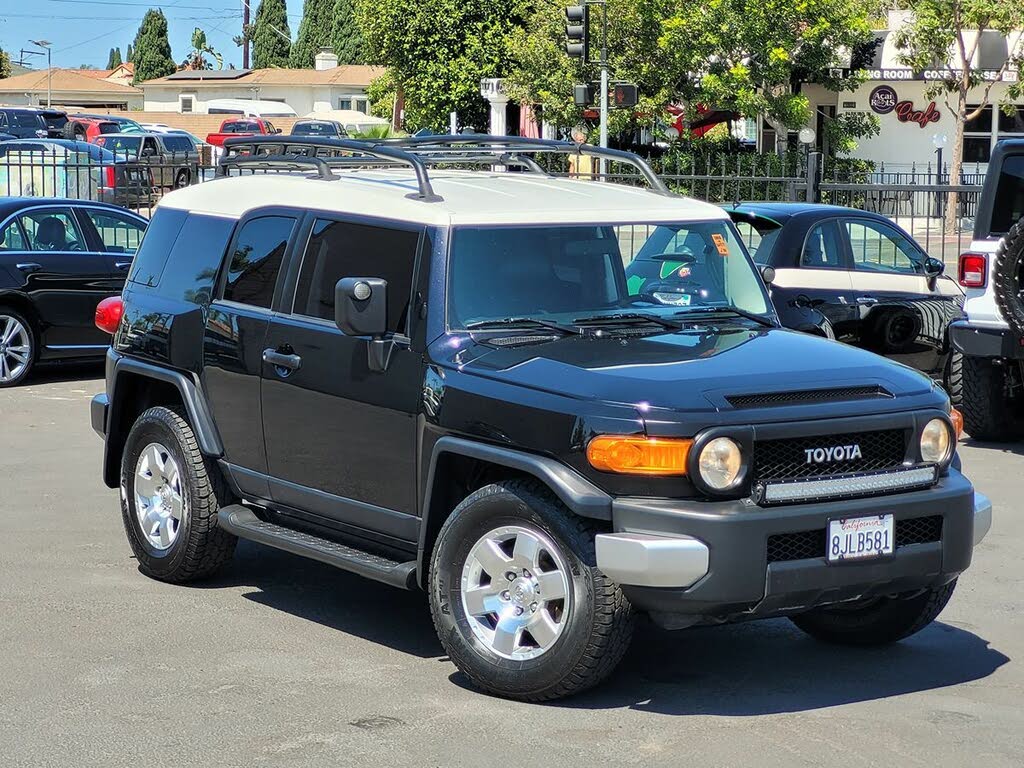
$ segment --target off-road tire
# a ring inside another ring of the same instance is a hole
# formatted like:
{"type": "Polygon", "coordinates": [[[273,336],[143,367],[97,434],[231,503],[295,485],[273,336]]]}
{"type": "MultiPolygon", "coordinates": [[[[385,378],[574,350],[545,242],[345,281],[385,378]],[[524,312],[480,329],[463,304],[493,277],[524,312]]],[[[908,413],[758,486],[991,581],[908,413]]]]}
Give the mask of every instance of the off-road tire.
{"type": "Polygon", "coordinates": [[[944,370],[943,379],[943,385],[950,399],[951,405],[959,410],[963,407],[963,374],[964,357],[962,353],[951,347],[944,370]]]}
{"type": "Polygon", "coordinates": [[[120,488],[123,523],[131,547],[144,574],[158,580],[175,583],[191,582],[211,575],[231,559],[238,539],[217,526],[217,512],[221,507],[235,502],[217,465],[202,455],[192,428],[181,412],[175,408],[156,406],[142,413],[131,428],[123,453],[120,488]],[[185,512],[176,538],[168,549],[161,551],[151,546],[142,531],[135,511],[134,488],[136,464],[143,449],[153,441],[164,445],[177,463],[184,483],[185,512]]]}
{"type": "Polygon", "coordinates": [[[970,356],[963,356],[962,373],[963,388],[960,409],[964,418],[964,431],[975,440],[999,442],[1011,441],[1024,437],[1024,398],[1009,396],[1006,379],[1010,372],[1006,364],[1000,364],[993,358],[970,356]]]}
{"type": "MultiPolygon", "coordinates": [[[[30,348],[28,362],[17,376],[6,380],[0,380],[0,388],[13,387],[22,384],[31,373],[38,358],[39,345],[38,336],[36,329],[29,319],[16,310],[0,306],[0,317],[11,317],[24,328],[30,348]]],[[[5,327],[5,323],[0,322],[0,332],[5,327]]]]}
{"type": "Polygon", "coordinates": [[[596,685],[612,672],[628,648],[634,627],[634,611],[619,587],[596,567],[595,534],[600,530],[592,522],[574,515],[540,482],[515,479],[488,485],[471,494],[457,506],[440,530],[429,571],[430,606],[436,630],[448,656],[473,685],[486,692],[513,699],[536,702],[570,696],[596,685]],[[570,603],[565,628],[550,649],[537,658],[511,661],[496,654],[472,633],[460,594],[462,570],[471,549],[482,535],[506,525],[520,526],[543,533],[558,547],[562,558],[568,565],[570,603]]]}
{"type": "Polygon", "coordinates": [[[87,132],[84,126],[80,123],[73,121],[68,121],[63,127],[62,132],[65,139],[80,141],[85,141],[87,136],[87,132]]]}
{"type": "Polygon", "coordinates": [[[1014,332],[1020,336],[1024,336],[1024,218],[1021,218],[1001,240],[996,252],[991,276],[995,300],[1002,316],[1014,332]]]}
{"type": "Polygon", "coordinates": [[[189,170],[185,169],[181,169],[176,174],[174,181],[173,189],[178,189],[186,187],[189,185],[191,178],[191,174],[189,170]]]}
{"type": "Polygon", "coordinates": [[[799,628],[816,639],[825,642],[844,645],[865,646],[890,644],[906,638],[922,630],[936,618],[950,600],[956,585],[956,579],[943,586],[928,590],[909,598],[882,598],[859,609],[840,607],[817,609],[791,617],[791,621],[799,628]]]}

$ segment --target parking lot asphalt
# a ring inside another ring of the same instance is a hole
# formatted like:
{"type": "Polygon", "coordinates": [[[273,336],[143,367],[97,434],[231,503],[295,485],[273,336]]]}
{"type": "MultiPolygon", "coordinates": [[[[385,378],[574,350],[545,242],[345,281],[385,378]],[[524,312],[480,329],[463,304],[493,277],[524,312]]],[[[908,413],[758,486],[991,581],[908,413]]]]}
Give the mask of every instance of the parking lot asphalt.
{"type": "Polygon", "coordinates": [[[442,653],[422,594],[398,591],[316,563],[242,542],[229,569],[201,586],[175,587],[148,580],[138,572],[122,530],[117,497],[99,477],[101,442],[89,427],[88,400],[103,387],[99,368],[41,371],[28,386],[0,391],[0,763],[4,767],[164,766],[652,766],[955,766],[1019,768],[1024,762],[1024,516],[1020,512],[1024,475],[1024,445],[996,447],[965,443],[962,452],[966,472],[995,502],[994,526],[939,621],[914,638],[888,649],[850,650],[816,644],[783,620],[669,633],[643,624],[619,672],[598,690],[550,706],[512,703],[473,692],[442,653]]]}

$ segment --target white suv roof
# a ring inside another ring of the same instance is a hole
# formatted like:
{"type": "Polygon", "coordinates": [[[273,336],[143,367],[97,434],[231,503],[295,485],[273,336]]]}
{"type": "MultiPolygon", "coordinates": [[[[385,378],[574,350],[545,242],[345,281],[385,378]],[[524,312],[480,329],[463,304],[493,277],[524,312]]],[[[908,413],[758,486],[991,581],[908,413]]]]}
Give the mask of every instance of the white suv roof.
{"type": "Polygon", "coordinates": [[[584,180],[551,177],[539,174],[486,171],[431,170],[430,181],[440,200],[429,202],[408,197],[419,192],[415,174],[409,169],[356,170],[335,169],[336,179],[321,179],[316,173],[288,172],[225,177],[172,192],[162,199],[161,206],[237,218],[256,208],[278,205],[378,217],[431,225],[635,222],[654,222],[728,219],[727,215],[720,207],[688,198],[656,194],[646,188],[584,180]]]}

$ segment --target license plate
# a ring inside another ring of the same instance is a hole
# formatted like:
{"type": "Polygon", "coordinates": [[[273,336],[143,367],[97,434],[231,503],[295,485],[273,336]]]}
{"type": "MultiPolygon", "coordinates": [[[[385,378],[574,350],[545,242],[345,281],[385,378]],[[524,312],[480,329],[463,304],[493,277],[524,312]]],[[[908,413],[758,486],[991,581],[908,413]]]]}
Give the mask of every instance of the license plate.
{"type": "Polygon", "coordinates": [[[827,554],[829,563],[833,563],[866,560],[891,555],[894,551],[894,520],[892,514],[877,516],[829,520],[827,554]]]}

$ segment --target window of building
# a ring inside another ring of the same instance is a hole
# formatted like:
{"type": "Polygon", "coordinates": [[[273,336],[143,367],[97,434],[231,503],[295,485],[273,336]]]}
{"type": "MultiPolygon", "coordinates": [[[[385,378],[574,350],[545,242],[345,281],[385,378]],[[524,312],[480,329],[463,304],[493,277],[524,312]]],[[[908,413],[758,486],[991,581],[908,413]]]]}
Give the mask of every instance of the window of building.
{"type": "Polygon", "coordinates": [[[1000,108],[998,119],[998,130],[1000,138],[1014,138],[1024,136],[1024,105],[1015,105],[1013,114],[1007,115],[1000,108]]]}
{"type": "MultiPolygon", "coordinates": [[[[975,119],[965,124],[964,128],[963,149],[963,162],[968,163],[987,163],[991,155],[993,119],[992,105],[987,105],[975,119]]],[[[968,114],[979,107],[977,105],[968,105],[968,114]]]]}
{"type": "Polygon", "coordinates": [[[387,281],[388,332],[405,333],[419,236],[418,231],[326,220],[317,220],[307,246],[297,284],[293,313],[334,321],[335,315],[335,285],[341,279],[347,277],[369,277],[382,278],[387,281]]]}
{"type": "Polygon", "coordinates": [[[192,113],[194,110],[194,97],[182,95],[179,99],[180,109],[180,113],[192,113]]]}
{"type": "Polygon", "coordinates": [[[237,238],[230,261],[224,293],[224,299],[263,308],[270,308],[281,263],[295,222],[294,218],[279,216],[267,216],[250,220],[244,224],[237,238]]]}
{"type": "Polygon", "coordinates": [[[364,114],[369,114],[369,103],[367,98],[355,96],[348,96],[339,98],[338,103],[339,110],[349,110],[361,112],[364,114]]]}

